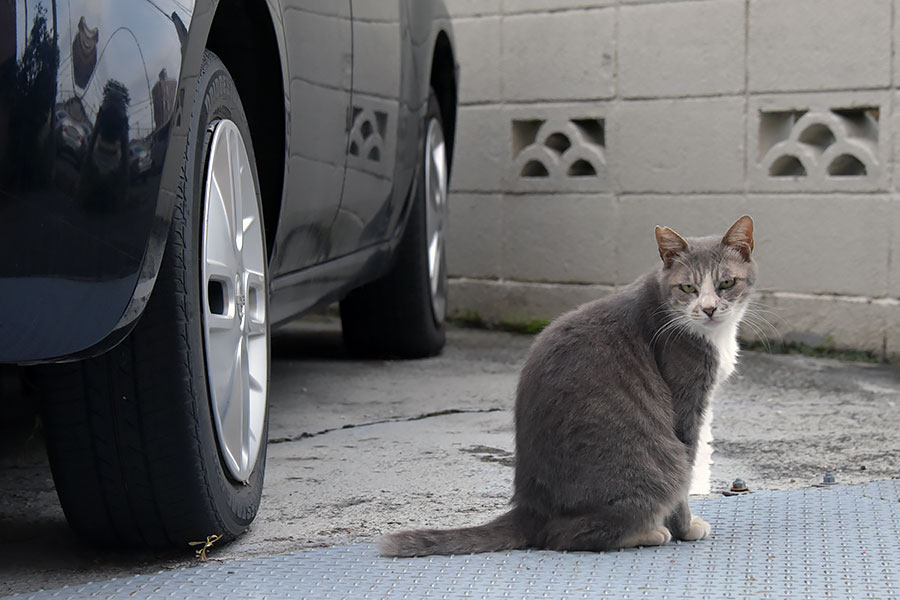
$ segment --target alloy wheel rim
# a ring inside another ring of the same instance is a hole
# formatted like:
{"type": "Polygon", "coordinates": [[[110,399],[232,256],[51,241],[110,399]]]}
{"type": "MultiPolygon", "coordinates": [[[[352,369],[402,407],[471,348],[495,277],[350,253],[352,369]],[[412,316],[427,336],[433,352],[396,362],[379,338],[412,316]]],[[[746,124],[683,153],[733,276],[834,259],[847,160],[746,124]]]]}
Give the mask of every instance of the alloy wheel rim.
{"type": "Polygon", "coordinates": [[[240,130],[233,121],[224,118],[216,124],[211,140],[205,181],[201,263],[206,372],[214,423],[221,453],[228,471],[236,481],[244,482],[249,479],[262,445],[266,406],[269,352],[267,319],[264,241],[256,188],[249,158],[240,130]]]}
{"type": "Polygon", "coordinates": [[[439,324],[443,321],[446,313],[447,293],[446,261],[444,252],[447,216],[447,170],[446,147],[441,124],[437,119],[430,119],[426,133],[425,158],[426,244],[428,260],[428,270],[432,311],[435,322],[439,324]]]}

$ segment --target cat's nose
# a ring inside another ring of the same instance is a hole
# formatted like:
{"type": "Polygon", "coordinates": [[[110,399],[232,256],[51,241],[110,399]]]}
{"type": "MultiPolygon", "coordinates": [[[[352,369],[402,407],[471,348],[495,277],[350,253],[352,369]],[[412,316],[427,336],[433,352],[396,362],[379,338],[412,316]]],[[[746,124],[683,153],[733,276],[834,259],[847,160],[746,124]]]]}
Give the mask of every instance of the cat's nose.
{"type": "Polygon", "coordinates": [[[708,317],[712,317],[716,310],[716,306],[712,306],[710,307],[706,307],[702,308],[702,311],[708,315],[708,317]]]}

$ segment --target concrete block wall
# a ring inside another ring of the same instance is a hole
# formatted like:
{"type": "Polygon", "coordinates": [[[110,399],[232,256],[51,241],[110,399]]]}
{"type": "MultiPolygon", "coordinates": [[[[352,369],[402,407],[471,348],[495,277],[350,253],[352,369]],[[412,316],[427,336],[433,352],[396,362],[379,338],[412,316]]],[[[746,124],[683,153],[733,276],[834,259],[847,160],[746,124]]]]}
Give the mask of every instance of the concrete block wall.
{"type": "MultiPolygon", "coordinates": [[[[900,36],[899,0],[446,0],[454,20],[461,74],[460,107],[452,189],[449,259],[452,313],[475,311],[489,321],[551,318],[583,302],[611,292],[658,264],[653,227],[665,224],[688,236],[723,232],[740,214],[751,214],[756,222],[760,297],[774,330],[764,327],[768,336],[900,355],[900,143],[900,115],[893,115],[900,96],[900,65],[893,55],[900,36]]],[[[747,326],[745,338],[759,333],[747,326]]]]}

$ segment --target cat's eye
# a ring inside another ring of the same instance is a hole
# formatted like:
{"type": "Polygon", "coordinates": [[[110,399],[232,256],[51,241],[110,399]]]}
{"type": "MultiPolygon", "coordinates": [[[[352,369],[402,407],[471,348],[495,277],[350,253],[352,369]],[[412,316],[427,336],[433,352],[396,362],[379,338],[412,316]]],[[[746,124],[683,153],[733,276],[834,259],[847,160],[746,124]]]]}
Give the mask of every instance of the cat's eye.
{"type": "Polygon", "coordinates": [[[686,293],[691,294],[695,293],[697,291],[695,286],[693,284],[685,283],[679,286],[680,290],[686,293]]]}
{"type": "Polygon", "coordinates": [[[728,289],[734,286],[735,282],[735,278],[733,278],[722,281],[719,285],[719,289],[728,289]]]}

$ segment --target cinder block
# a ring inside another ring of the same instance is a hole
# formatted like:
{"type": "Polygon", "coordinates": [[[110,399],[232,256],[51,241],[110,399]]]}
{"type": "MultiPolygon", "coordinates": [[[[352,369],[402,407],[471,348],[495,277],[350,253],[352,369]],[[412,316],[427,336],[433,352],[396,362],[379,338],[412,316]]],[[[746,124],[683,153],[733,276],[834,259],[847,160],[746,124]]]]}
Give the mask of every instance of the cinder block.
{"type": "Polygon", "coordinates": [[[509,122],[500,106],[493,106],[463,106],[459,108],[455,145],[453,171],[451,182],[452,190],[460,192],[472,191],[477,192],[503,192],[503,178],[509,159],[509,122]]]}
{"type": "Polygon", "coordinates": [[[548,196],[527,195],[503,197],[504,220],[502,252],[502,276],[518,280],[552,282],[612,283],[615,266],[615,229],[614,198],[609,195],[559,195],[548,196]]]}
{"type": "MultiPolygon", "coordinates": [[[[886,133],[892,135],[892,151],[890,166],[885,170],[892,179],[892,189],[896,191],[900,191],[900,111],[895,111],[891,116],[890,121],[882,119],[882,122],[889,126],[882,127],[886,133]]],[[[900,92],[894,92],[892,106],[898,106],[897,103],[900,102],[900,92]]]]}
{"type": "Polygon", "coordinates": [[[626,97],[681,96],[738,93],[744,89],[744,63],[745,7],[743,0],[725,0],[716,2],[696,1],[647,5],[625,6],[620,9],[618,75],[620,93],[626,97]]]}
{"type": "Polygon", "coordinates": [[[502,199],[500,195],[492,194],[476,194],[454,193],[449,196],[449,227],[446,251],[450,277],[468,277],[472,278],[495,277],[500,276],[500,265],[503,219],[502,199]]]}
{"type": "Polygon", "coordinates": [[[511,101],[557,100],[611,98],[614,94],[615,8],[598,9],[508,16],[502,20],[502,82],[504,98],[511,101]]]}
{"type": "MultiPolygon", "coordinates": [[[[894,298],[900,298],[900,237],[897,233],[900,228],[900,195],[895,193],[890,196],[888,209],[889,213],[888,219],[889,225],[892,232],[890,239],[890,245],[891,243],[889,264],[890,266],[888,292],[888,296],[894,298]]],[[[898,311],[897,320],[899,326],[900,324],[900,311],[898,311]]]]}
{"type": "Polygon", "coordinates": [[[733,222],[747,212],[744,197],[740,195],[720,196],[716,195],[686,196],[673,195],[655,196],[628,195],[620,198],[618,206],[618,224],[616,228],[616,284],[626,285],[641,275],[660,266],[660,259],[654,231],[656,225],[671,227],[684,237],[699,237],[711,235],[724,235],[733,222]]]}
{"type": "Polygon", "coordinates": [[[448,301],[450,315],[476,311],[487,323],[498,323],[504,321],[528,321],[536,319],[552,319],[583,304],[603,297],[613,292],[614,287],[601,285],[545,284],[505,280],[499,281],[468,279],[451,279],[448,301]]]}
{"type": "Polygon", "coordinates": [[[900,301],[894,298],[875,301],[875,303],[883,307],[884,314],[884,330],[885,346],[884,351],[885,355],[894,359],[900,358],[900,301]]]}
{"type": "Polygon", "coordinates": [[[505,14],[511,14],[533,12],[550,12],[570,9],[589,8],[594,8],[611,5],[615,4],[615,0],[513,0],[505,3],[503,10],[505,14]]]}
{"type": "Polygon", "coordinates": [[[760,270],[759,289],[820,294],[842,294],[852,296],[882,297],[887,293],[888,271],[891,231],[896,227],[890,222],[892,206],[889,197],[877,195],[766,195],[750,195],[747,201],[747,211],[754,217],[756,246],[754,254],[760,270]]]}
{"type": "MultiPolygon", "coordinates": [[[[885,347],[885,341],[891,339],[890,332],[884,329],[892,320],[897,322],[897,312],[900,308],[881,301],[874,301],[864,298],[852,298],[785,293],[764,293],[757,296],[756,317],[751,309],[750,320],[746,319],[740,333],[743,339],[766,341],[776,343],[781,341],[800,342],[810,345],[849,349],[867,350],[880,355],[885,347]]],[[[895,342],[900,341],[900,336],[894,327],[895,342]]],[[[900,345],[895,345],[894,355],[900,351],[900,345]]]]}
{"type": "Polygon", "coordinates": [[[445,0],[445,4],[451,17],[467,16],[466,17],[485,15],[497,15],[502,13],[502,0],[445,0]]]}
{"type": "Polygon", "coordinates": [[[608,130],[607,156],[613,180],[622,192],[725,192],[742,191],[744,186],[744,100],[740,98],[704,98],[637,101],[622,102],[613,112],[608,130]]]}
{"type": "MultiPolygon", "coordinates": [[[[895,49],[899,47],[900,41],[900,19],[896,18],[897,11],[900,10],[900,0],[893,0],[895,17],[893,21],[894,25],[893,32],[893,43],[895,49]]],[[[893,62],[893,66],[892,81],[895,87],[900,83],[900,62],[895,59],[893,62]]]]}
{"type": "Polygon", "coordinates": [[[750,91],[770,91],[844,89],[888,86],[891,80],[891,0],[791,0],[751,0],[749,16],[748,69],[750,91]]]}
{"type": "Polygon", "coordinates": [[[567,192],[582,192],[591,193],[611,191],[606,155],[606,117],[611,107],[611,103],[601,102],[586,103],[540,104],[506,107],[504,115],[508,122],[507,165],[504,182],[506,190],[528,193],[567,192]]]}
{"type": "Polygon", "coordinates": [[[461,104],[501,100],[500,55],[500,30],[501,18],[497,16],[485,16],[476,18],[457,18],[453,23],[456,45],[457,60],[461,66],[459,100],[461,104]]]}
{"type": "Polygon", "coordinates": [[[751,96],[749,103],[747,169],[751,191],[886,191],[889,187],[889,160],[893,135],[890,97],[888,92],[857,90],[845,92],[751,96]]]}

